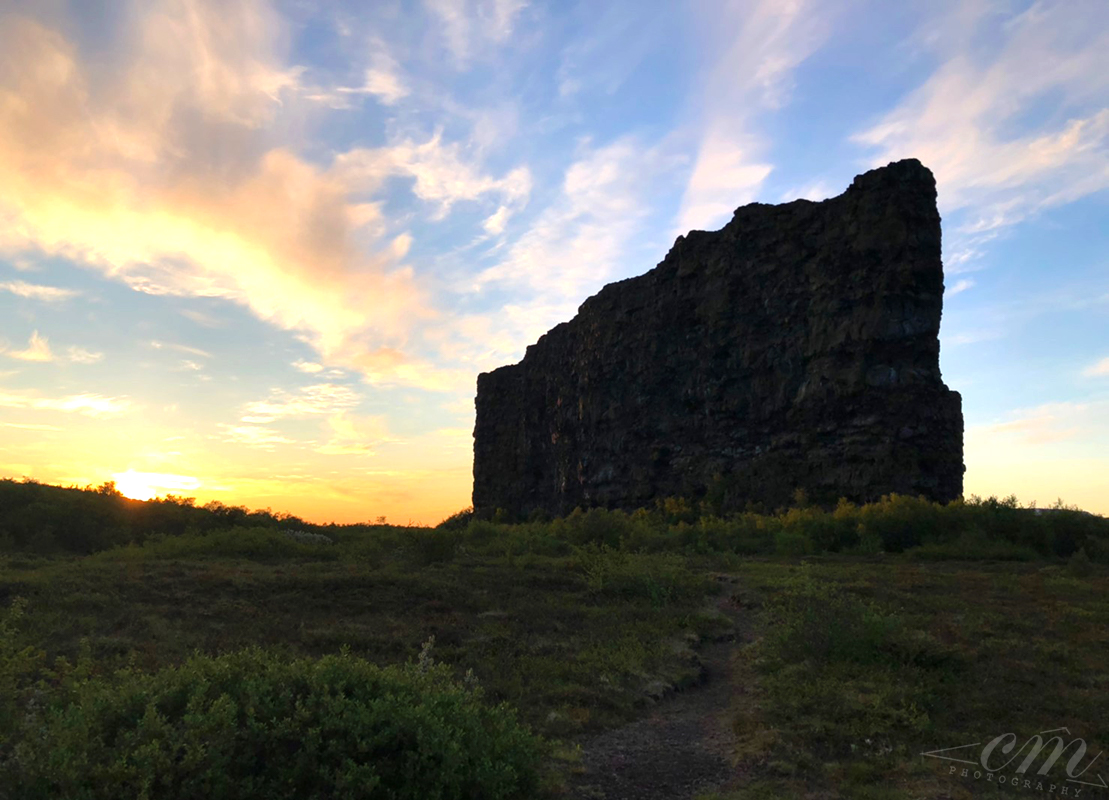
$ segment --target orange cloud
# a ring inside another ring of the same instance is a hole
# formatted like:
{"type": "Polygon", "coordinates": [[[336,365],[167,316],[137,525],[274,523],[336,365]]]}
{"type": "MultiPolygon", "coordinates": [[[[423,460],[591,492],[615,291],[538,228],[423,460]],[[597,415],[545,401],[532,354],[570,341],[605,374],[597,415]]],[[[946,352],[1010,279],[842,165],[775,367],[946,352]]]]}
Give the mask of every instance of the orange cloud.
{"type": "MultiPolygon", "coordinates": [[[[74,45],[59,33],[28,17],[8,14],[0,25],[0,249],[12,253],[38,249],[89,263],[143,292],[229,298],[250,307],[262,319],[302,334],[328,359],[353,365],[368,340],[400,349],[412,322],[430,314],[410,271],[399,265],[396,247],[369,254],[355,245],[356,228],[367,220],[365,205],[350,201],[351,186],[338,174],[307,163],[287,149],[270,146],[266,126],[280,110],[277,101],[296,89],[298,71],[281,67],[275,43],[281,40],[280,24],[263,3],[245,0],[224,3],[170,0],[145,8],[121,50],[124,66],[115,78],[93,82],[74,45]]],[[[4,289],[26,293],[14,284],[4,289]]],[[[418,370],[408,377],[423,380],[418,370]]]]}

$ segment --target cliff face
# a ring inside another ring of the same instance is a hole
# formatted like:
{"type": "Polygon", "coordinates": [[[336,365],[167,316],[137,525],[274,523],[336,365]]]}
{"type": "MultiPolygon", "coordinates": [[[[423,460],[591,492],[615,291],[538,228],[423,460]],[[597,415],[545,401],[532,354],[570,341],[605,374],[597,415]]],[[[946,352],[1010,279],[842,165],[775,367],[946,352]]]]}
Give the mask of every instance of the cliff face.
{"type": "Polygon", "coordinates": [[[562,515],[577,507],[637,508],[665,496],[695,497],[725,488],[727,506],[740,509],[748,501],[784,505],[798,487],[817,501],[866,501],[894,491],[946,501],[961,495],[963,478],[961,397],[942,383],[938,362],[943,286],[940,225],[934,177],[916,160],[906,160],[858,176],[843,195],[818,203],[802,200],[776,206],[753,204],[739,208],[723,230],[681,235],[663,261],[645,275],[609,285],[583,303],[575,317],[542,336],[519,363],[478,376],[473,503],[478,514],[501,508],[525,516],[536,509],[562,515]]]}

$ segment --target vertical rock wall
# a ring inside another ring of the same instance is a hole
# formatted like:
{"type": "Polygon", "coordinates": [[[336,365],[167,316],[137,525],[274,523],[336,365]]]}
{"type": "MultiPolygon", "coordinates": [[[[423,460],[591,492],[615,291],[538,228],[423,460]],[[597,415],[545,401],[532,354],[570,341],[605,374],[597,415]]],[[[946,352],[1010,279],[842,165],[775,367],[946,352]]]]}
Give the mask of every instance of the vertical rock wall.
{"type": "Polygon", "coordinates": [[[844,194],[826,201],[744,205],[723,229],[680,236],[662,263],[644,275],[609,285],[583,303],[573,320],[556,326],[531,346],[522,361],[478,376],[473,503],[479,515],[501,508],[522,516],[536,510],[562,515],[577,507],[637,508],[667,496],[699,497],[712,487],[735,509],[752,500],[773,507],[787,503],[797,488],[823,503],[845,497],[858,503],[895,491],[948,502],[963,492],[961,398],[940,379],[938,338],[943,292],[940,225],[934,177],[916,160],[905,160],[857,177],[844,194]]]}

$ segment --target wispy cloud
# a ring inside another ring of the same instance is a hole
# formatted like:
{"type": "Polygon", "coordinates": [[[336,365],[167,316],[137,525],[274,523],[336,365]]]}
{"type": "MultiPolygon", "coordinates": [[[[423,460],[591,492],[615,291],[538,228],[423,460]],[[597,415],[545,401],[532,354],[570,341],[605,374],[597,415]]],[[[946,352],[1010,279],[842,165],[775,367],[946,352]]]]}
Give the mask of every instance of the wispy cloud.
{"type": "Polygon", "coordinates": [[[185,309],[180,311],[181,315],[200,326],[207,328],[218,328],[223,327],[225,323],[209,314],[193,309],[185,309]]]}
{"type": "Polygon", "coordinates": [[[219,426],[224,435],[225,441],[268,450],[273,450],[277,445],[294,444],[294,440],[288,438],[268,428],[258,425],[224,425],[219,426]]]}
{"type": "Polygon", "coordinates": [[[150,346],[155,349],[163,349],[168,348],[186,354],[204,358],[211,358],[211,353],[202,349],[180,344],[162,342],[157,340],[150,341],[150,346]]]}
{"type": "MultiPolygon", "coordinates": [[[[586,11],[587,23],[580,35],[571,38],[562,50],[556,75],[560,97],[566,98],[581,94],[596,93],[612,96],[631,78],[658,44],[670,40],[675,36],[674,19],[667,4],[653,6],[651,14],[643,14],[641,3],[609,2],[579,8],[586,11]]],[[[676,5],[672,11],[681,14],[676,5]]]]}
{"type": "Polygon", "coordinates": [[[999,327],[991,327],[961,331],[957,331],[953,333],[947,332],[943,334],[942,340],[945,345],[958,346],[998,340],[1004,338],[1005,330],[999,327]]]}
{"type": "Polygon", "coordinates": [[[367,70],[363,91],[378,98],[384,105],[393,105],[410,93],[399,73],[399,69],[395,61],[385,56],[378,56],[374,61],[374,66],[367,70]]]}
{"type": "Polygon", "coordinates": [[[0,291],[6,291],[21,297],[47,302],[59,302],[76,296],[80,293],[74,290],[43,285],[30,284],[23,281],[10,281],[8,282],[0,282],[0,291]]]}
{"type": "Polygon", "coordinates": [[[381,187],[385,180],[393,176],[406,176],[414,179],[413,192],[418,198],[435,206],[439,217],[446,216],[455,202],[476,200],[486,194],[495,195],[510,207],[522,205],[528,198],[533,183],[527,167],[519,167],[498,178],[482,173],[476,164],[466,158],[461,143],[444,143],[441,133],[437,133],[425,142],[419,143],[409,140],[401,140],[387,147],[354,149],[342,154],[336,159],[334,171],[346,185],[359,192],[372,192],[381,187]]]}
{"type": "Polygon", "coordinates": [[[335,415],[355,407],[361,402],[361,395],[348,387],[335,384],[325,383],[308,386],[294,392],[276,389],[268,400],[250,402],[244,406],[243,422],[263,424],[287,418],[307,417],[317,415],[335,415]]]}
{"type": "Polygon", "coordinates": [[[936,52],[940,63],[931,76],[885,116],[856,136],[855,141],[875,149],[873,165],[905,157],[918,157],[937,174],[942,210],[972,207],[975,211],[961,232],[970,241],[983,239],[1039,210],[1072,201],[1109,186],[1109,71],[1104,69],[1104,55],[1109,46],[1109,33],[1103,5],[1096,3],[1043,0],[1018,13],[1005,13],[997,3],[978,2],[953,4],[924,44],[936,52]]]}
{"type": "Polygon", "coordinates": [[[945,290],[945,297],[951,297],[961,293],[977,285],[973,279],[960,279],[950,288],[945,290]]]}
{"type": "Polygon", "coordinates": [[[35,330],[31,335],[27,346],[24,350],[8,351],[0,345],[0,351],[9,357],[25,361],[47,363],[61,360],[81,364],[92,364],[100,361],[103,357],[103,353],[76,346],[71,346],[66,349],[64,356],[59,357],[52,351],[48,339],[35,330]]]}
{"type": "Polygon", "coordinates": [[[44,424],[2,422],[0,426],[17,429],[46,432],[53,432],[62,431],[63,428],[56,426],[44,424]]]}
{"type": "Polygon", "coordinates": [[[1086,402],[1069,401],[1048,403],[1035,407],[1011,411],[1007,421],[977,426],[967,432],[979,438],[984,435],[1012,435],[1032,444],[1043,444],[1079,438],[1088,439],[1095,436],[1103,436],[1109,433],[1109,401],[1098,400],[1086,402]]]}
{"type": "MultiPolygon", "coordinates": [[[[511,290],[518,299],[505,305],[492,316],[471,316],[455,321],[458,334],[475,345],[467,354],[458,353],[460,359],[488,366],[490,361],[517,354],[523,345],[535,339],[555,323],[569,319],[583,299],[616,277],[627,277],[626,250],[642,229],[649,210],[643,201],[654,181],[674,168],[671,159],[660,146],[647,146],[635,137],[625,137],[602,147],[587,149],[567,168],[559,195],[507,249],[506,253],[496,264],[461,282],[460,291],[494,288],[511,290]]],[[[641,271],[637,263],[631,271],[641,271]]]]}
{"type": "Polygon", "coordinates": [[[1109,376],[1109,356],[1095,363],[1083,370],[1083,375],[1089,377],[1094,377],[1109,376]]]}
{"type": "Polygon", "coordinates": [[[780,198],[781,202],[789,202],[798,199],[804,199],[816,202],[832,197],[838,194],[840,190],[832,186],[824,180],[817,180],[796,188],[792,188],[783,192],[780,198]]]}
{"type": "Polygon", "coordinates": [[[807,0],[759,0],[749,3],[737,3],[724,8],[706,6],[702,23],[712,60],[703,79],[698,152],[677,219],[677,233],[714,227],[727,220],[737,206],[752,201],[774,167],[767,161],[767,141],[758,131],[757,114],[784,106],[791,90],[791,72],[814,52],[828,34],[827,9],[807,0]]]}
{"type": "Polygon", "coordinates": [[[54,355],[50,349],[48,340],[44,337],[40,336],[36,329],[31,335],[27,348],[23,350],[6,352],[9,357],[32,362],[49,362],[55,359],[54,355]]]}
{"type": "Polygon", "coordinates": [[[340,86],[328,89],[315,88],[305,91],[306,99],[324,104],[334,109],[347,109],[353,107],[352,100],[360,96],[374,96],[384,105],[391,107],[410,94],[407,82],[398,63],[387,51],[382,41],[376,40],[368,45],[373,51],[369,61],[370,66],[366,68],[362,77],[363,83],[359,86],[340,86]]]}
{"type": "Polygon", "coordinates": [[[95,418],[111,417],[125,413],[131,406],[130,400],[119,397],[109,397],[93,394],[70,395],[58,398],[42,397],[34,393],[11,391],[0,391],[0,407],[8,408],[41,410],[74,413],[95,418]]]}
{"type": "Polygon", "coordinates": [[[100,361],[104,358],[104,353],[90,350],[76,346],[72,346],[67,349],[67,359],[73,363],[86,364],[92,364],[100,361]]]}
{"type": "Polygon", "coordinates": [[[424,5],[433,17],[438,21],[443,39],[459,67],[466,68],[477,54],[489,46],[505,42],[512,33],[515,20],[520,11],[527,6],[526,0],[424,0],[424,5]]]}
{"type": "Polygon", "coordinates": [[[316,452],[326,455],[373,455],[375,447],[383,443],[395,441],[390,435],[384,418],[379,416],[365,417],[354,417],[348,414],[337,414],[327,418],[331,435],[326,443],[316,448],[316,452]]]}

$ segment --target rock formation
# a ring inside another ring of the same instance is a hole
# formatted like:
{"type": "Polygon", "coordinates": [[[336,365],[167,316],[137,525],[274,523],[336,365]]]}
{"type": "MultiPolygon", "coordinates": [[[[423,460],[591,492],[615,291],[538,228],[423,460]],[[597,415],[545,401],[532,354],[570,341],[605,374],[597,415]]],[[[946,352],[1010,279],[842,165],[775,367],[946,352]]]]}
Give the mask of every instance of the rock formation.
{"type": "Polygon", "coordinates": [[[697,498],[712,490],[732,509],[752,501],[771,508],[787,504],[798,488],[816,502],[867,501],[895,491],[946,502],[961,495],[963,478],[961,397],[942,383],[938,360],[943,287],[940,222],[933,174],[916,160],[905,160],[859,175],[843,195],[820,202],[801,200],[775,206],[755,203],[741,207],[722,230],[680,235],[663,261],[645,275],[611,284],[583,303],[573,320],[556,326],[528,349],[522,362],[478,376],[473,503],[479,515],[502,508],[515,515],[564,514],[577,507],[638,508],[670,495],[697,498]]]}

